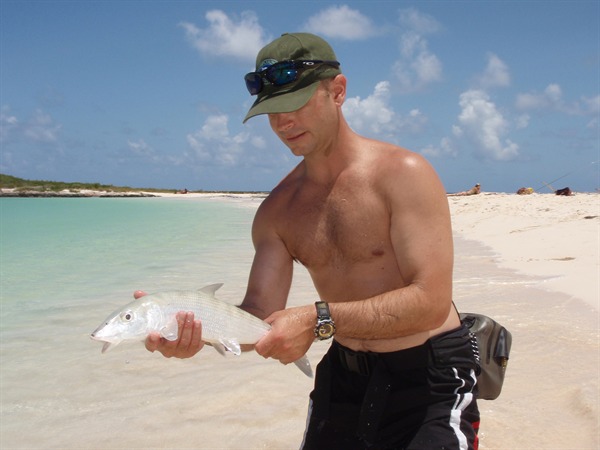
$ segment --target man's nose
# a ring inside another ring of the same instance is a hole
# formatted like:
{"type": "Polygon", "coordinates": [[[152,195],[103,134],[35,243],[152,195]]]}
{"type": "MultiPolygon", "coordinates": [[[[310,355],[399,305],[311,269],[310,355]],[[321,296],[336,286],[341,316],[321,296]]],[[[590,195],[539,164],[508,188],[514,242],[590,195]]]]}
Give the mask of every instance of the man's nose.
{"type": "Polygon", "coordinates": [[[272,114],[272,122],[274,126],[277,131],[286,131],[292,128],[294,125],[292,114],[288,113],[278,113],[276,114],[272,114]]]}

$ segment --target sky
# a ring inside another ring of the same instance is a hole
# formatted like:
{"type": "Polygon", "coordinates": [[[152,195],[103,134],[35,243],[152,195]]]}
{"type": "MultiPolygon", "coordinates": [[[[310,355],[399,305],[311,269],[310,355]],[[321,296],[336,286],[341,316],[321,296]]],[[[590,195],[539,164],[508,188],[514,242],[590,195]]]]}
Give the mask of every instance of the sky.
{"type": "Polygon", "coordinates": [[[576,191],[594,192],[599,188],[600,108],[600,4],[599,0],[457,1],[187,1],[136,0],[110,1],[0,0],[0,173],[28,179],[109,184],[117,186],[199,190],[269,191],[299,162],[273,133],[265,115],[241,123],[253,100],[244,85],[243,76],[254,69],[256,53],[265,45],[285,32],[312,32],[326,39],[334,49],[349,84],[343,111],[351,127],[362,135],[390,142],[424,155],[439,174],[448,192],[464,191],[479,182],[487,192],[513,192],[524,186],[544,193],[567,186],[576,191]]]}

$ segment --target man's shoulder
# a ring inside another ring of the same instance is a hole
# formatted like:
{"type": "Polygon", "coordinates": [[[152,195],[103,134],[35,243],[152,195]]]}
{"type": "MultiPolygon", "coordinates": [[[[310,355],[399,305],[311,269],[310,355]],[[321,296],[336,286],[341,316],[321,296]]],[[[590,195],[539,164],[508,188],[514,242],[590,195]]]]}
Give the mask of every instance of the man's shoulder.
{"type": "Polygon", "coordinates": [[[285,201],[290,197],[294,195],[292,194],[299,188],[300,180],[298,165],[297,167],[284,177],[271,191],[265,200],[268,200],[268,203],[275,203],[285,201]]]}
{"type": "Polygon", "coordinates": [[[409,176],[413,174],[417,175],[425,169],[429,168],[429,162],[420,154],[416,152],[394,144],[379,141],[375,141],[372,148],[376,151],[370,152],[370,156],[373,166],[378,172],[380,176],[385,176],[396,177],[400,171],[405,176],[409,176]]]}
{"type": "Polygon", "coordinates": [[[268,215],[273,216],[283,211],[297,189],[298,182],[297,177],[295,174],[296,170],[293,170],[273,188],[261,204],[259,208],[259,213],[263,215],[268,215]]]}
{"type": "Polygon", "coordinates": [[[421,193],[431,192],[430,187],[439,185],[440,181],[435,169],[424,156],[416,152],[397,145],[378,142],[373,148],[377,151],[372,152],[369,175],[376,192],[380,193],[385,198],[394,198],[396,202],[419,198],[421,193]]]}
{"type": "Polygon", "coordinates": [[[418,153],[412,150],[406,148],[400,145],[384,141],[367,138],[362,137],[362,140],[357,143],[358,147],[358,154],[367,157],[372,157],[374,161],[379,163],[394,162],[400,163],[414,159],[422,159],[423,157],[418,153]]]}

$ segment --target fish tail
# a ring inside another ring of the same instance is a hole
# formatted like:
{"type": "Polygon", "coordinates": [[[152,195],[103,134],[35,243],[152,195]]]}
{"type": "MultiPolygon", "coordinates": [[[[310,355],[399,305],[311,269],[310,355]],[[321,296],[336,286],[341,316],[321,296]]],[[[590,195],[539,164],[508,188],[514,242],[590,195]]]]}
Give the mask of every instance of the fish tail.
{"type": "Polygon", "coordinates": [[[293,363],[306,375],[311,378],[313,378],[313,372],[309,361],[306,355],[305,355],[293,363]]]}

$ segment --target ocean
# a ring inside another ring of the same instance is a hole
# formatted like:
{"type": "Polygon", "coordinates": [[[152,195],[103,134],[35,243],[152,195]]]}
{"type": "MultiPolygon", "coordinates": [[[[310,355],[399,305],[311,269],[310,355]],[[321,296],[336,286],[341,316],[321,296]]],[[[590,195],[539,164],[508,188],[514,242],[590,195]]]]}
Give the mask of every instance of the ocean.
{"type": "MultiPolygon", "coordinates": [[[[217,297],[235,304],[242,300],[253,255],[250,233],[252,219],[261,199],[244,197],[183,198],[0,198],[0,449],[127,449],[174,448],[221,449],[296,449],[301,442],[311,381],[292,365],[284,366],[251,353],[223,358],[208,347],[191,360],[172,360],[146,351],[141,344],[123,344],[103,355],[100,344],[88,336],[110,312],[130,301],[134,290],[195,289],[211,283],[224,282],[217,297]]],[[[597,317],[586,317],[568,296],[543,290],[543,280],[523,276],[496,266],[493,255],[480,244],[456,236],[455,299],[460,310],[489,314],[505,325],[513,333],[513,348],[503,392],[497,401],[481,401],[481,449],[555,449],[598,448],[598,350],[597,317]]],[[[289,306],[315,302],[316,293],[306,272],[297,265],[289,306]]],[[[318,342],[308,351],[314,368],[328,344],[318,342]]]]}

